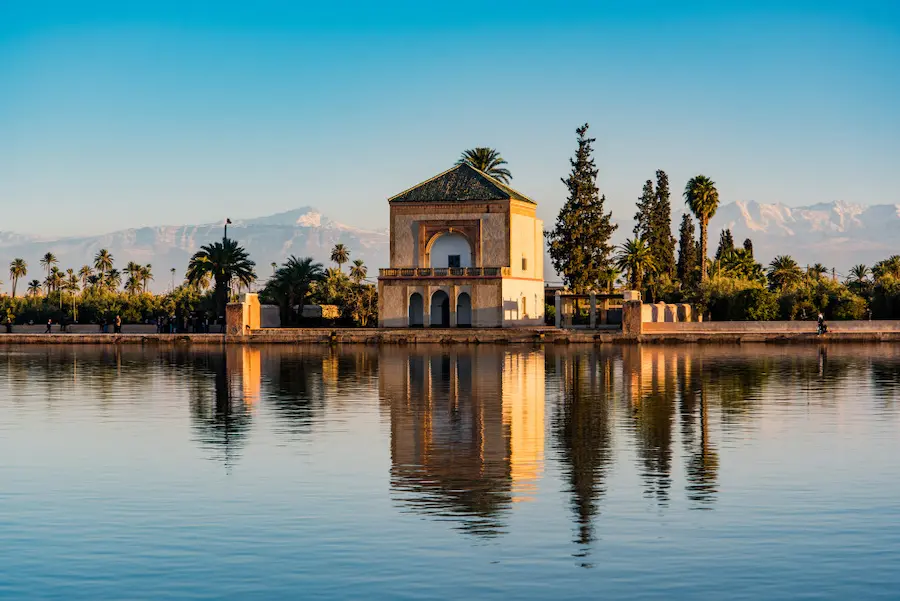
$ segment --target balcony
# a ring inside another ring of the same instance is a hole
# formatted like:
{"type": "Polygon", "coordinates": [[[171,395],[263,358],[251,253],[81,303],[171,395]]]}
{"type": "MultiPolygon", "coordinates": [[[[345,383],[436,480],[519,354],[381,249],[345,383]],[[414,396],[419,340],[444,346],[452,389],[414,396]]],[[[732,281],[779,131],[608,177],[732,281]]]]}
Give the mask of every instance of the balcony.
{"type": "Polygon", "coordinates": [[[496,278],[511,275],[511,267],[470,267],[468,268],[385,268],[379,269],[379,278],[385,278],[496,278]]]}

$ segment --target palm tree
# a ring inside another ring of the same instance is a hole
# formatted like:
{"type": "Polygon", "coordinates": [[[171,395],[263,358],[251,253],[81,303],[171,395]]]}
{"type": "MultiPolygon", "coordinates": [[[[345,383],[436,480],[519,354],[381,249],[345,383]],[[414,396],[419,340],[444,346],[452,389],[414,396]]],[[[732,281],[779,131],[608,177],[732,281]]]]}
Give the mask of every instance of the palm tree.
{"type": "Polygon", "coordinates": [[[130,294],[135,295],[141,291],[141,283],[138,276],[134,274],[128,275],[125,285],[125,290],[130,294]]]}
{"type": "Polygon", "coordinates": [[[102,283],[108,290],[113,291],[118,289],[122,282],[122,276],[118,269],[113,268],[104,274],[100,275],[102,283]]]}
{"type": "Polygon", "coordinates": [[[812,266],[807,269],[807,275],[814,279],[818,280],[824,275],[828,274],[828,268],[820,263],[816,263],[812,266]]]}
{"type": "Polygon", "coordinates": [[[51,290],[59,292],[59,298],[60,310],[62,307],[62,292],[65,282],[64,272],[63,272],[54,266],[51,270],[47,280],[48,296],[51,290]]]}
{"type": "Polygon", "coordinates": [[[887,276],[891,276],[894,278],[900,279],[900,255],[894,255],[886,259],[878,262],[873,266],[872,271],[873,275],[878,279],[881,279],[887,276]]]}
{"type": "Polygon", "coordinates": [[[51,268],[59,262],[57,258],[52,252],[48,252],[41,258],[40,263],[47,271],[47,276],[49,279],[51,268]]]}
{"type": "Polygon", "coordinates": [[[607,294],[612,294],[615,283],[621,273],[615,266],[608,266],[602,270],[600,283],[604,283],[607,294]]]}
{"type": "Polygon", "coordinates": [[[364,264],[363,260],[359,259],[353,260],[353,265],[350,269],[350,277],[358,287],[362,281],[367,275],[367,268],[364,264]]]}
{"type": "Polygon", "coordinates": [[[847,278],[847,284],[861,287],[868,283],[868,276],[870,272],[869,268],[864,264],[859,264],[852,267],[847,278]]]}
{"type": "Polygon", "coordinates": [[[89,278],[93,275],[93,269],[88,265],[83,265],[79,270],[78,274],[81,279],[82,285],[82,289],[87,288],[89,278]]]}
{"type": "Polygon", "coordinates": [[[211,276],[215,283],[215,297],[219,317],[224,314],[229,290],[233,281],[249,286],[256,279],[256,275],[254,271],[255,263],[249,259],[248,253],[235,240],[227,239],[222,241],[202,246],[200,250],[194,254],[190,260],[186,276],[190,283],[197,285],[206,277],[211,276]]]}
{"type": "Polygon", "coordinates": [[[793,258],[787,255],[781,255],[775,257],[770,264],[767,273],[770,283],[770,287],[774,290],[779,290],[783,291],[799,282],[802,278],[802,272],[799,266],[793,258]]]}
{"type": "Polygon", "coordinates": [[[149,282],[153,280],[152,269],[152,264],[148,263],[140,268],[139,275],[141,282],[143,292],[148,292],[149,282]]]}
{"type": "Polygon", "coordinates": [[[301,315],[304,302],[313,284],[324,279],[325,273],[321,264],[313,262],[311,258],[299,258],[292,255],[287,260],[275,273],[266,286],[266,292],[278,301],[281,311],[283,324],[292,321],[293,307],[299,305],[301,315]]]}
{"type": "Polygon", "coordinates": [[[465,150],[457,162],[457,164],[466,164],[484,173],[507,185],[512,178],[510,171],[504,167],[508,163],[500,155],[497,150],[485,147],[477,147],[473,149],[465,150]]]}
{"type": "Polygon", "coordinates": [[[752,251],[745,248],[735,248],[726,252],[718,262],[719,266],[727,277],[757,281],[765,283],[765,274],[761,265],[757,263],[752,254],[752,251]]]}
{"type": "Polygon", "coordinates": [[[342,271],[342,265],[349,261],[350,253],[349,249],[347,249],[345,245],[341,243],[337,243],[331,251],[331,261],[335,262],[338,266],[339,271],[342,271]]]}
{"type": "Polygon", "coordinates": [[[621,247],[616,256],[616,264],[618,268],[628,272],[629,285],[635,290],[641,290],[644,274],[652,272],[655,267],[652,254],[650,249],[643,240],[639,238],[627,240],[621,247]]]}
{"type": "Polygon", "coordinates": [[[66,278],[64,284],[64,288],[74,294],[79,291],[79,285],[80,281],[78,275],[70,268],[66,270],[66,278]]]}
{"type": "Polygon", "coordinates": [[[138,288],[140,288],[141,272],[142,265],[133,261],[128,261],[128,263],[122,271],[122,272],[129,277],[125,284],[125,289],[132,293],[135,289],[134,282],[138,283],[138,288]],[[129,284],[131,285],[129,289],[129,284]]]}
{"type": "Polygon", "coordinates": [[[12,283],[12,297],[15,298],[18,279],[25,277],[27,274],[27,264],[22,258],[16,258],[10,263],[9,272],[12,283]]]}
{"type": "Polygon", "coordinates": [[[28,283],[28,287],[27,291],[32,297],[36,297],[40,295],[42,289],[40,280],[34,279],[28,283]]]}
{"type": "Polygon", "coordinates": [[[94,266],[101,276],[105,275],[107,271],[110,271],[113,267],[114,258],[107,249],[101,249],[96,254],[94,260],[94,266]]]}
{"type": "Polygon", "coordinates": [[[698,220],[700,225],[700,249],[701,283],[707,280],[708,226],[709,220],[715,215],[719,202],[719,196],[714,182],[709,178],[703,175],[698,175],[688,180],[684,193],[684,197],[686,204],[698,220]]]}

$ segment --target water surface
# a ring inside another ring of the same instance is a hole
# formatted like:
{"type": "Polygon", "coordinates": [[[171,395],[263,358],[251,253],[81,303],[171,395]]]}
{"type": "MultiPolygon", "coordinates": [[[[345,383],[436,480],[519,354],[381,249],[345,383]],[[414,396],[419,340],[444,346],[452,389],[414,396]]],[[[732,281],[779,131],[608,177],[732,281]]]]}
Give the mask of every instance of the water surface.
{"type": "Polygon", "coordinates": [[[130,347],[0,346],[0,597],[54,599],[271,599],[283,598],[674,599],[894,599],[900,585],[900,346],[577,347],[247,348],[176,350],[130,347]]]}

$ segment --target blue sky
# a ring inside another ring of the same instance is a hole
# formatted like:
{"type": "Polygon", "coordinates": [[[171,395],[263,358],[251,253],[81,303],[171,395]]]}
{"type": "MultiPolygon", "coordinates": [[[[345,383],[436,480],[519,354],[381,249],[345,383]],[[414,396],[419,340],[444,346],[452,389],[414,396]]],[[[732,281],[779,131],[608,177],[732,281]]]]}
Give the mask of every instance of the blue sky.
{"type": "Polygon", "coordinates": [[[900,2],[683,1],[426,3],[284,2],[65,2],[0,0],[0,229],[57,236],[96,233],[132,226],[207,222],[226,217],[252,217],[312,204],[339,221],[363,227],[387,226],[387,197],[452,165],[461,150],[478,145],[496,146],[510,162],[514,187],[538,200],[542,217],[551,221],[566,195],[561,182],[575,146],[574,128],[587,120],[595,137],[600,184],[617,219],[630,222],[643,181],[665,168],[677,193],[692,174],[703,173],[716,180],[724,201],[746,199],[795,205],[840,200],[873,204],[900,202],[896,184],[900,155],[900,2]]]}

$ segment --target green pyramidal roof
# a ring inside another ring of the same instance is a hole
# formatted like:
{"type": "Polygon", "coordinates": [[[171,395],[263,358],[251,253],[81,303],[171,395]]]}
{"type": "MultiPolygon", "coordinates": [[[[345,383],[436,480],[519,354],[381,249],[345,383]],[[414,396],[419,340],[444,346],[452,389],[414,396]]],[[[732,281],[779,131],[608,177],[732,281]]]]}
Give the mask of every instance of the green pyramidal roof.
{"type": "Polygon", "coordinates": [[[501,200],[517,200],[537,204],[532,200],[483,172],[467,164],[459,164],[444,172],[388,199],[391,202],[455,202],[501,200]]]}

